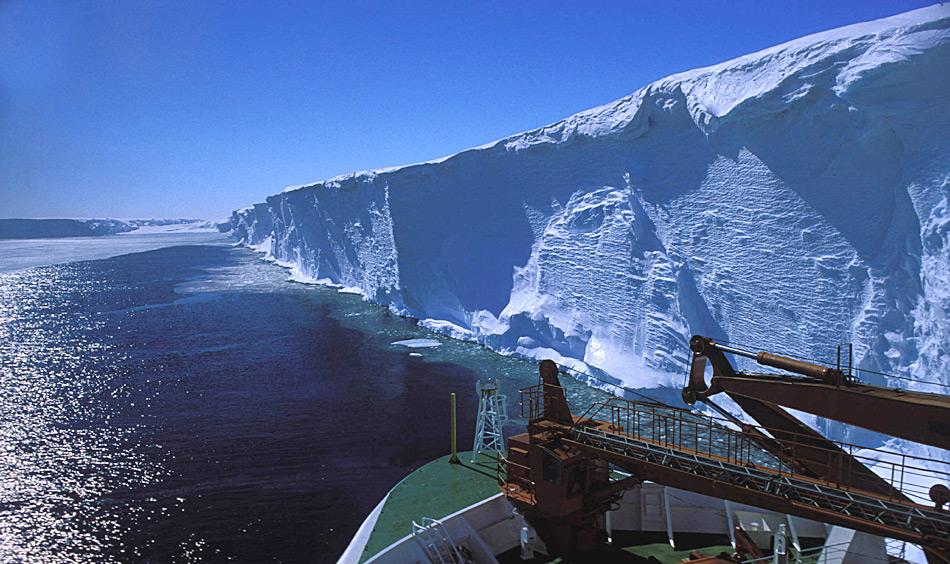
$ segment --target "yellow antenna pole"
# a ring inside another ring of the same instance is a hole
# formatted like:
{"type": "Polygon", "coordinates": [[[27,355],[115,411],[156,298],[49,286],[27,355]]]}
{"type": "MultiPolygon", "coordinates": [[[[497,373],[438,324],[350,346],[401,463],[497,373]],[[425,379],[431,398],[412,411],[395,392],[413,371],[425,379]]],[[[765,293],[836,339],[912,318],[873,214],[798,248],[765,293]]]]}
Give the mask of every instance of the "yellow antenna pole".
{"type": "Polygon", "coordinates": [[[451,397],[451,456],[449,460],[449,464],[460,464],[460,461],[457,455],[457,441],[456,407],[456,394],[453,392],[450,397],[451,397]]]}

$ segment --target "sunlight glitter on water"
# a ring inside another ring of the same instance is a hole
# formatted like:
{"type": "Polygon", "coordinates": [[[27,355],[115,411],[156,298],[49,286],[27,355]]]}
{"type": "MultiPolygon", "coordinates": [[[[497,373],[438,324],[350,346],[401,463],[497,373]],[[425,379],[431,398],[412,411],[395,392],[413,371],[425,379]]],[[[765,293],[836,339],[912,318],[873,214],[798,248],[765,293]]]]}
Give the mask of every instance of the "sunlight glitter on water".
{"type": "MultiPolygon", "coordinates": [[[[537,382],[537,364],[498,355],[481,346],[436,335],[355,295],[289,281],[289,271],[263,261],[245,249],[216,245],[169,248],[135,255],[0,274],[0,561],[192,561],[219,559],[333,562],[367,513],[394,483],[422,464],[444,453],[449,392],[458,392],[460,433],[474,426],[475,380],[495,376],[508,399],[513,431],[519,430],[517,389],[537,382]],[[441,344],[413,350],[391,343],[422,338],[441,344]],[[324,425],[328,418],[360,425],[324,425]]],[[[583,406],[604,393],[566,379],[569,400],[583,406]]]]}
{"type": "Polygon", "coordinates": [[[102,325],[91,316],[70,309],[70,305],[97,291],[98,281],[77,276],[83,267],[74,265],[0,275],[0,402],[0,551],[6,559],[22,561],[43,560],[54,554],[61,559],[92,556],[106,561],[112,557],[103,552],[102,531],[116,531],[119,525],[113,515],[100,511],[101,499],[111,491],[158,478],[159,470],[146,464],[129,441],[134,429],[109,425],[107,408],[95,399],[117,374],[116,353],[95,336],[102,325]]]}

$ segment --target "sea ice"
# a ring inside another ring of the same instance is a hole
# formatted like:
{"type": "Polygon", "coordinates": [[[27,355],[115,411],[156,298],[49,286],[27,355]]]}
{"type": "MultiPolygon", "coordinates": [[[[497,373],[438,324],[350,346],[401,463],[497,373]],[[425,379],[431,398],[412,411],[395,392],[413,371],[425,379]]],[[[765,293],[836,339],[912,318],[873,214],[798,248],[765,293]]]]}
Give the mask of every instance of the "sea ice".
{"type": "Polygon", "coordinates": [[[404,346],[410,348],[428,348],[441,346],[441,344],[438,340],[421,338],[419,339],[412,339],[397,341],[390,344],[395,345],[404,346]]]}

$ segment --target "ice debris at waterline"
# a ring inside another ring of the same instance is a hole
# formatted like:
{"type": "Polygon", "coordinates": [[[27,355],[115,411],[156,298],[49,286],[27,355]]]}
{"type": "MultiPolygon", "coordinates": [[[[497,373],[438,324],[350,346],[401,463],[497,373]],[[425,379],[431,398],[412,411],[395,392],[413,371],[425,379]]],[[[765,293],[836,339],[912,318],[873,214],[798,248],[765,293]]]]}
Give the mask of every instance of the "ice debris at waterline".
{"type": "MultiPolygon", "coordinates": [[[[694,333],[805,356],[834,357],[833,344],[853,341],[858,366],[947,385],[950,372],[950,118],[950,6],[936,5],[893,17],[816,34],[711,67],[676,74],[646,86],[627,97],[550,125],[428,163],[352,174],[290,189],[231,215],[232,236],[309,278],[360,290],[368,298],[452,336],[476,340],[500,351],[599,367],[635,386],[680,385],[688,355],[687,340],[694,333]]],[[[943,389],[862,373],[868,381],[938,391],[943,389]]]]}
{"type": "Polygon", "coordinates": [[[442,346],[439,341],[432,339],[418,338],[420,339],[412,339],[396,341],[390,344],[395,345],[404,346],[410,348],[428,348],[442,346]]]}

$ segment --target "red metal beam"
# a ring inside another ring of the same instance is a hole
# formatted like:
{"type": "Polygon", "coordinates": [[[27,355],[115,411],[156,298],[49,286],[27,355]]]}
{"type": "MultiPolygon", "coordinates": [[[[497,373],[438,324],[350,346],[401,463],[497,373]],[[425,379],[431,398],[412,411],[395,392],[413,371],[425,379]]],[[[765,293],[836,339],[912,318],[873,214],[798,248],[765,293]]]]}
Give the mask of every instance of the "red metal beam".
{"type": "Polygon", "coordinates": [[[902,492],[845,451],[835,443],[809,427],[777,405],[737,395],[732,396],[742,410],[759,422],[781,445],[781,455],[783,459],[792,460],[808,470],[808,473],[828,481],[879,494],[889,498],[909,500],[902,492]]]}
{"type": "Polygon", "coordinates": [[[808,519],[834,524],[880,536],[898,539],[926,546],[945,559],[950,552],[950,538],[937,538],[918,534],[912,531],[893,527],[841,513],[790,500],[780,496],[693,474],[670,467],[632,459],[624,455],[570,440],[564,440],[564,443],[583,450],[594,456],[608,460],[614,464],[633,473],[644,481],[651,481],[671,487],[758,507],[765,507],[777,512],[793,515],[808,519]]]}
{"type": "Polygon", "coordinates": [[[936,394],[889,389],[857,384],[834,386],[815,381],[771,376],[738,375],[714,377],[711,389],[721,389],[731,396],[740,396],[762,401],[778,403],[784,406],[901,438],[950,450],[950,397],[936,394]]]}

